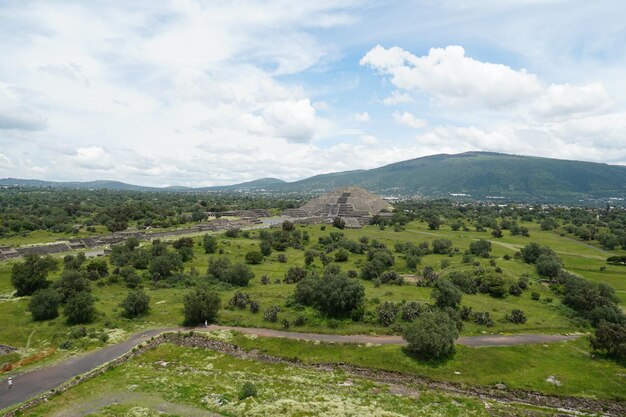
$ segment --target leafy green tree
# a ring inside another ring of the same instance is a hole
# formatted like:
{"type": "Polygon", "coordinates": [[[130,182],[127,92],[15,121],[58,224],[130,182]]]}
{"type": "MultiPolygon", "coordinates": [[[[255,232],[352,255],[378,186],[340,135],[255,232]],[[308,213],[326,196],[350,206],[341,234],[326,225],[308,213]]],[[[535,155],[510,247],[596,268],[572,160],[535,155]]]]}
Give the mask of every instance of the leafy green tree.
{"type": "Polygon", "coordinates": [[[15,296],[24,296],[31,295],[36,291],[48,287],[50,282],[46,279],[49,273],[58,269],[58,262],[50,256],[42,257],[38,255],[27,255],[23,261],[13,265],[11,275],[11,283],[17,291],[15,296]]]}
{"type": "Polygon", "coordinates": [[[288,283],[296,283],[306,278],[308,274],[304,268],[298,266],[294,266],[289,268],[289,269],[285,275],[283,282],[288,283]]]}
{"type": "Polygon", "coordinates": [[[150,272],[154,279],[158,279],[170,277],[175,273],[183,270],[183,262],[181,256],[176,252],[168,252],[155,257],[154,257],[150,265],[150,272]]]}
{"type": "Polygon", "coordinates": [[[469,249],[470,253],[481,257],[488,258],[492,249],[491,242],[484,239],[480,239],[480,240],[470,243],[469,249]]]}
{"type": "Polygon", "coordinates": [[[36,291],[32,296],[29,303],[28,309],[31,313],[34,321],[40,321],[52,319],[58,317],[59,313],[58,311],[61,300],[60,294],[54,288],[44,288],[36,291]]]}
{"type": "Polygon", "coordinates": [[[88,292],[83,291],[74,293],[65,301],[64,314],[66,317],[67,324],[86,324],[90,323],[95,319],[97,312],[95,308],[93,296],[88,292]]]}
{"type": "Polygon", "coordinates": [[[599,323],[594,335],[590,339],[591,346],[594,350],[606,352],[608,355],[621,360],[626,360],[626,325],[603,321],[599,323]]]}
{"type": "Polygon", "coordinates": [[[132,251],[138,247],[139,247],[139,241],[136,237],[132,236],[131,235],[124,243],[125,247],[129,250],[127,251],[132,251]]]}
{"type": "Polygon", "coordinates": [[[207,234],[205,234],[203,240],[204,249],[206,254],[212,254],[216,252],[218,244],[217,240],[214,236],[207,234]]]}
{"type": "Polygon", "coordinates": [[[187,293],[184,297],[184,309],[185,325],[191,325],[204,324],[205,322],[212,323],[216,320],[218,312],[221,306],[221,301],[217,292],[211,291],[204,287],[199,287],[187,293]]]}
{"type": "Polygon", "coordinates": [[[452,241],[448,239],[435,239],[432,243],[432,252],[436,254],[449,254],[452,249],[452,241]]]}
{"type": "Polygon", "coordinates": [[[340,229],[344,229],[345,227],[345,221],[340,217],[335,217],[333,220],[333,227],[340,229]]]}
{"type": "Polygon", "coordinates": [[[435,301],[435,305],[440,308],[449,307],[456,309],[459,307],[461,300],[462,296],[462,292],[453,284],[450,281],[443,279],[436,281],[431,296],[435,301]]]}
{"type": "Polygon", "coordinates": [[[86,269],[88,278],[92,280],[96,280],[100,278],[108,276],[109,273],[107,261],[104,259],[95,259],[86,264],[86,269]]]}
{"type": "Polygon", "coordinates": [[[246,253],[245,258],[246,263],[254,265],[261,264],[263,260],[263,254],[259,251],[251,251],[246,253]]]}
{"type": "Polygon", "coordinates": [[[261,252],[263,256],[270,256],[272,252],[272,246],[270,242],[266,240],[262,240],[260,243],[260,252],[261,252]]]}
{"type": "Polygon", "coordinates": [[[454,351],[454,341],[458,338],[459,334],[455,321],[446,313],[439,311],[432,312],[424,312],[412,323],[407,326],[404,331],[403,336],[408,343],[407,350],[412,353],[422,358],[429,359],[437,359],[451,355],[454,351]]]}
{"type": "Polygon", "coordinates": [[[298,282],[294,293],[296,301],[301,304],[315,307],[330,317],[337,317],[348,316],[356,309],[360,307],[363,303],[365,292],[363,285],[358,280],[349,278],[343,273],[337,274],[326,274],[323,278],[316,276],[308,277],[298,282]]]}
{"type": "Polygon", "coordinates": [[[559,274],[561,272],[562,266],[561,262],[556,258],[545,254],[538,257],[535,264],[537,273],[542,276],[550,278],[556,278],[559,274]]]}
{"type": "Polygon", "coordinates": [[[347,262],[349,258],[349,256],[348,251],[347,251],[344,249],[340,249],[335,253],[334,258],[335,262],[347,262]]]}
{"type": "Polygon", "coordinates": [[[86,277],[86,273],[82,271],[72,270],[64,270],[59,280],[53,285],[59,294],[63,303],[67,302],[72,296],[78,293],[87,292],[91,292],[90,283],[86,277]]]}
{"type": "Polygon", "coordinates": [[[526,322],[527,321],[527,317],[523,311],[519,309],[513,309],[510,314],[506,315],[507,320],[513,323],[518,324],[522,324],[526,322]]]}
{"type": "Polygon", "coordinates": [[[140,290],[135,290],[129,292],[127,296],[120,305],[123,309],[122,316],[131,319],[139,316],[144,314],[148,312],[150,307],[149,306],[150,298],[144,291],[140,290]]]}

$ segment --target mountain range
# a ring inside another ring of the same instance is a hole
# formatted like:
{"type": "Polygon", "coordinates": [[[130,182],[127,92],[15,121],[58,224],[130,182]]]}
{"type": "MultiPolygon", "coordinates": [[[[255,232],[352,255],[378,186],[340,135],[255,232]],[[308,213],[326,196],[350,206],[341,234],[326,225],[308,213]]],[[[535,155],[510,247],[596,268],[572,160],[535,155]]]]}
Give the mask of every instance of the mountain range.
{"type": "Polygon", "coordinates": [[[196,188],[184,187],[169,187],[159,188],[133,185],[115,181],[57,182],[8,178],[0,180],[0,186],[50,187],[76,189],[101,189],[147,191],[206,191],[291,192],[312,193],[323,192],[341,186],[356,185],[381,195],[440,197],[459,196],[475,199],[500,198],[510,200],[543,202],[576,201],[584,199],[626,198],[626,166],[487,152],[467,152],[453,155],[441,154],[423,157],[395,163],[372,169],[323,174],[292,182],[286,182],[276,178],[264,178],[235,185],[196,188]]]}

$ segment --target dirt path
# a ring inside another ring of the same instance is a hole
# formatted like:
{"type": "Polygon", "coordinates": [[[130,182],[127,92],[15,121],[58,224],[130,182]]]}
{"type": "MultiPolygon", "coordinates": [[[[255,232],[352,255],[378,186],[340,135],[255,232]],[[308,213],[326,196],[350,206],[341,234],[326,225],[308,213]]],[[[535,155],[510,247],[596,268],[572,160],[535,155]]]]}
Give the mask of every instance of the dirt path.
{"type": "Polygon", "coordinates": [[[189,417],[217,417],[221,415],[203,409],[188,405],[169,402],[165,400],[160,396],[147,393],[123,392],[108,392],[96,397],[90,397],[86,400],[78,403],[74,402],[67,407],[60,410],[49,417],[81,417],[95,413],[108,406],[116,404],[128,404],[156,411],[161,414],[188,416],[189,417]]]}
{"type": "MultiPolygon", "coordinates": [[[[14,387],[10,390],[6,389],[6,377],[0,381],[0,410],[19,403],[58,386],[64,382],[98,367],[122,355],[130,350],[135,346],[151,337],[167,331],[188,331],[190,328],[164,328],[150,330],[134,335],[125,342],[105,347],[96,351],[77,356],[55,365],[45,367],[20,374],[14,377],[14,387]]],[[[401,345],[405,343],[400,336],[343,335],[290,332],[270,329],[223,326],[212,325],[208,327],[199,327],[192,330],[203,332],[218,330],[228,330],[268,337],[277,337],[333,343],[345,343],[387,345],[401,345]]],[[[557,342],[575,339],[581,335],[520,334],[522,335],[496,335],[461,337],[456,340],[458,344],[474,347],[505,346],[524,344],[557,342]]]]}
{"type": "MultiPolygon", "coordinates": [[[[406,343],[401,336],[384,335],[380,336],[362,335],[349,335],[304,333],[284,331],[270,329],[212,325],[207,328],[198,328],[199,331],[228,330],[265,337],[278,337],[299,340],[317,341],[330,343],[349,344],[402,345],[406,343]]],[[[559,335],[537,334],[519,334],[517,335],[486,335],[461,337],[457,339],[456,343],[463,346],[478,347],[509,346],[524,344],[534,344],[558,342],[577,339],[581,335],[559,335]]]]}

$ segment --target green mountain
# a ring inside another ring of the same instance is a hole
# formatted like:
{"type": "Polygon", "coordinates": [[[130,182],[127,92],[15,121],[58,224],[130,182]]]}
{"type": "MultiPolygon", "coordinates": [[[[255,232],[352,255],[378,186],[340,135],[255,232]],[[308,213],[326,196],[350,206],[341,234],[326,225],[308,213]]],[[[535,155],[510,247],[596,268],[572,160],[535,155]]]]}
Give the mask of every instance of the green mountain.
{"type": "Polygon", "coordinates": [[[440,154],[400,162],[373,169],[320,175],[284,185],[290,189],[303,191],[326,190],[341,186],[356,185],[377,193],[405,195],[421,195],[435,197],[443,197],[452,194],[468,194],[477,199],[489,197],[538,201],[563,201],[590,198],[626,197],[626,167],[596,163],[483,152],[468,152],[454,155],[440,154]]]}
{"type": "Polygon", "coordinates": [[[476,199],[500,198],[511,200],[534,202],[575,202],[586,199],[626,198],[626,166],[484,152],[467,152],[462,154],[450,155],[444,154],[428,156],[400,162],[369,170],[359,170],[319,175],[295,182],[287,182],[274,178],[268,178],[227,186],[194,188],[182,187],[155,188],[132,185],[114,181],[72,182],[54,182],[34,180],[6,179],[0,180],[0,186],[23,186],[90,189],[103,189],[149,191],[249,191],[321,193],[339,187],[354,185],[379,194],[405,196],[449,197],[453,194],[464,194],[476,199]]]}

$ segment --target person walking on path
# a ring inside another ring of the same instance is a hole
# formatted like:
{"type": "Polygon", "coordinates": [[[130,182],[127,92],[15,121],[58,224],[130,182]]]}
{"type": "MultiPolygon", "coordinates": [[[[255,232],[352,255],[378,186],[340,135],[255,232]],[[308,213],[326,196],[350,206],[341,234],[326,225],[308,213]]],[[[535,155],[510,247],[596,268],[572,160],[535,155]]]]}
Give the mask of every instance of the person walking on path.
{"type": "Polygon", "coordinates": [[[8,384],[8,389],[11,389],[13,386],[13,382],[12,377],[9,377],[7,382],[8,384]]]}

